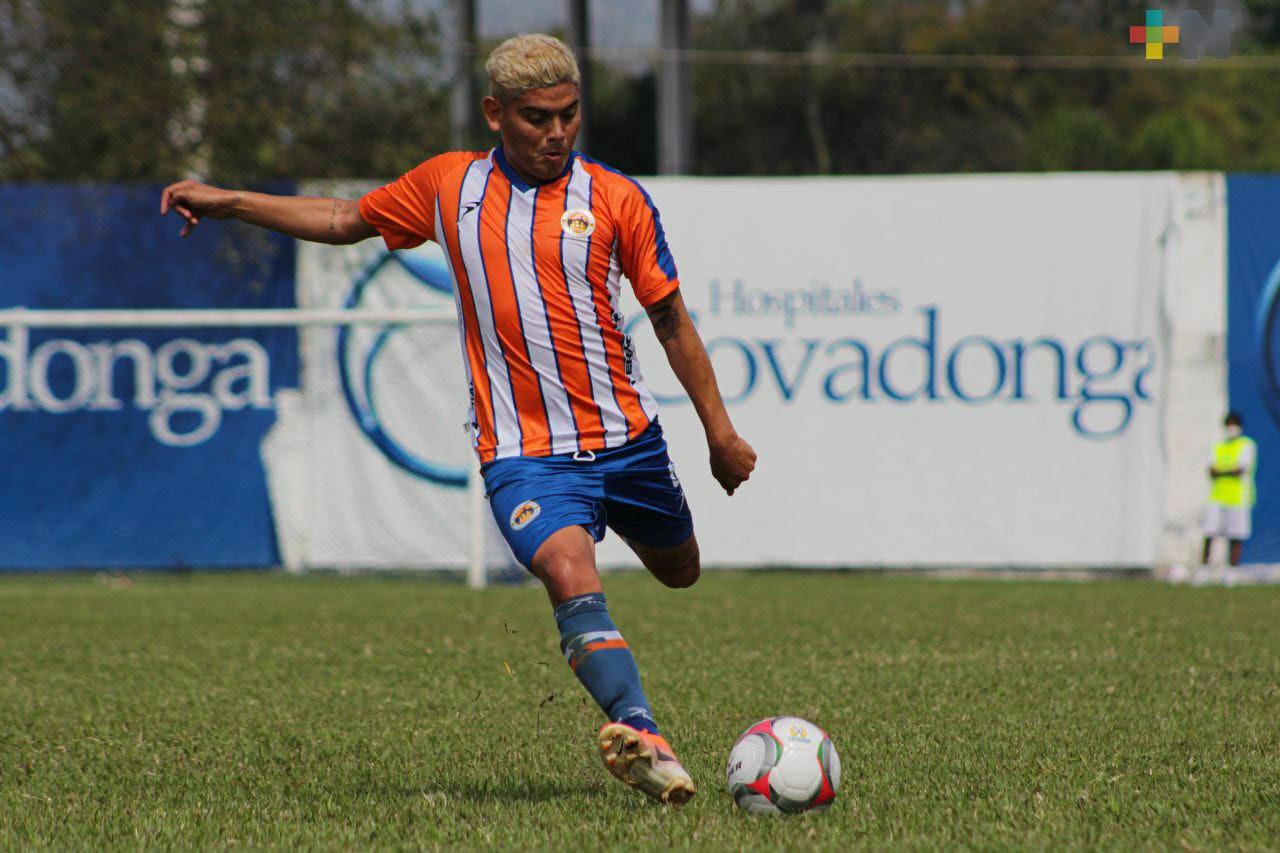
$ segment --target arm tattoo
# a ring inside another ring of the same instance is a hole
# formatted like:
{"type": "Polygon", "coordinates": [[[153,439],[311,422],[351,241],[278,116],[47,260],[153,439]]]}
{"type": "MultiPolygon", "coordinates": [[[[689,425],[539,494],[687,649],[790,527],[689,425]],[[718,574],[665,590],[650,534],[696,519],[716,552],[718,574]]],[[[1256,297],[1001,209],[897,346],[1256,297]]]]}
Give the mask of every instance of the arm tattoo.
{"type": "Polygon", "coordinates": [[[663,305],[654,307],[649,313],[656,337],[662,343],[678,336],[681,326],[681,318],[673,303],[663,305]]]}
{"type": "Polygon", "coordinates": [[[328,230],[331,234],[336,231],[336,218],[341,204],[341,200],[334,198],[331,210],[331,216],[329,221],[328,230]]]}

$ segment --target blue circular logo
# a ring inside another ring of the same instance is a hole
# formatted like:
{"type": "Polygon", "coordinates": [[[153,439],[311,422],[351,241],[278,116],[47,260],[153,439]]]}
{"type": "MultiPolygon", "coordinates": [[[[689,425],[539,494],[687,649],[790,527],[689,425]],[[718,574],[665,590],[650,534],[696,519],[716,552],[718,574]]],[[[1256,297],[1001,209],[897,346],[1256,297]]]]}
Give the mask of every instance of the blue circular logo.
{"type": "MultiPolygon", "coordinates": [[[[344,398],[357,424],[374,445],[390,462],[408,473],[445,487],[465,488],[470,475],[469,468],[432,461],[414,453],[397,441],[385,428],[380,417],[373,389],[372,375],[375,363],[389,340],[404,328],[404,324],[389,324],[381,327],[371,343],[361,352],[353,352],[356,345],[350,324],[339,326],[337,349],[341,387],[344,398]],[[360,365],[361,382],[357,383],[352,373],[355,364],[360,365]]],[[[409,254],[383,252],[370,263],[355,281],[344,305],[347,310],[360,305],[368,287],[387,263],[398,264],[418,282],[432,291],[454,297],[448,270],[440,259],[409,254]]]]}

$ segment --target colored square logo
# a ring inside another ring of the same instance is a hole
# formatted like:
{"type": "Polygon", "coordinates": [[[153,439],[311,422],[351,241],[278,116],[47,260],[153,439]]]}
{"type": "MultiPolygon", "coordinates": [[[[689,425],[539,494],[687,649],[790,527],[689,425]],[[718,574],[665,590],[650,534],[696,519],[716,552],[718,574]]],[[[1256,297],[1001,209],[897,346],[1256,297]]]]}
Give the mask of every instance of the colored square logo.
{"type": "Polygon", "coordinates": [[[1145,14],[1145,26],[1129,26],[1129,43],[1144,45],[1146,60],[1160,60],[1164,58],[1164,44],[1179,44],[1180,38],[1179,26],[1164,26],[1163,10],[1147,10],[1145,14]]]}

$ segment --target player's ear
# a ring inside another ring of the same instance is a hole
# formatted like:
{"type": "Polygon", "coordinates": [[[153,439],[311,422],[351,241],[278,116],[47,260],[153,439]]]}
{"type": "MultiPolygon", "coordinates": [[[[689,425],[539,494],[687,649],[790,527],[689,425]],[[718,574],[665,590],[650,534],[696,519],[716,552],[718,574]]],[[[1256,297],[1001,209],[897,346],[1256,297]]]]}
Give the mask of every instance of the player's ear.
{"type": "Polygon", "coordinates": [[[502,105],[500,101],[491,95],[483,97],[482,107],[489,129],[494,132],[500,132],[501,126],[502,105]]]}

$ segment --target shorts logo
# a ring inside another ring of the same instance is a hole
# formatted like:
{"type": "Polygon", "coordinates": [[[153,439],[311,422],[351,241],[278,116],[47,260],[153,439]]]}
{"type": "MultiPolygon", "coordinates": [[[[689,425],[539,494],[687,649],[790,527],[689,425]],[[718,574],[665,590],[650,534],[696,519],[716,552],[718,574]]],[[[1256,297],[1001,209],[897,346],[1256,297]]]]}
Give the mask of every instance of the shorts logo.
{"type": "Polygon", "coordinates": [[[562,231],[567,236],[583,238],[590,237],[596,228],[596,221],[594,215],[587,209],[578,208],[565,211],[560,220],[562,231]]]}
{"type": "Polygon", "coordinates": [[[524,528],[536,518],[537,518],[541,511],[541,507],[537,502],[531,501],[525,501],[516,507],[511,514],[509,522],[512,529],[518,531],[524,528]]]}
{"type": "Polygon", "coordinates": [[[670,462],[668,466],[668,470],[673,487],[680,491],[681,485],[675,470],[674,463],[670,462]]]}

